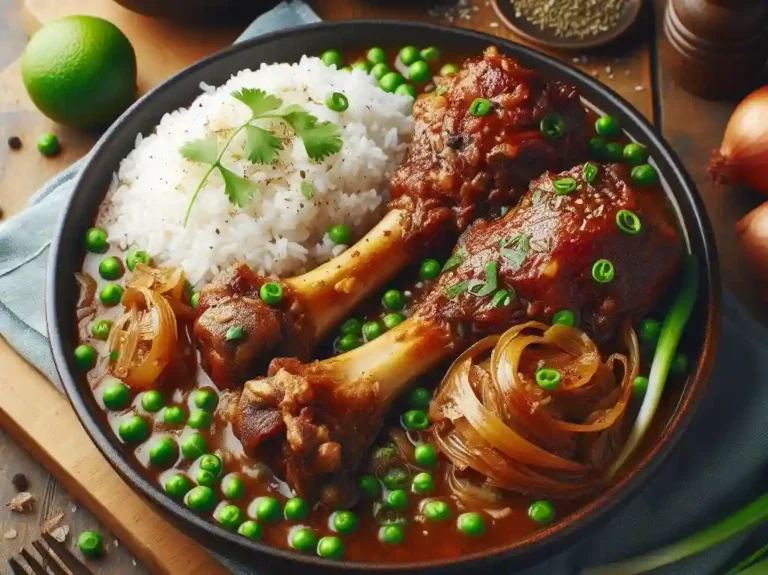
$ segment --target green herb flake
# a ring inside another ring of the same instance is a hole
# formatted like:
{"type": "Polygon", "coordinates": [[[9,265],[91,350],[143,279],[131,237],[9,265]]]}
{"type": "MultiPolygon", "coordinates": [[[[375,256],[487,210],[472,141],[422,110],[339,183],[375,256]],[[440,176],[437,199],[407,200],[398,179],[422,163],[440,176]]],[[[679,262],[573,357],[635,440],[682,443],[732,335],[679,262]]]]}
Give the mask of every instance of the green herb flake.
{"type": "Polygon", "coordinates": [[[486,263],[486,277],[485,281],[479,280],[471,280],[467,287],[467,292],[477,297],[485,297],[496,291],[498,284],[498,263],[494,261],[486,263]]]}
{"type": "Polygon", "coordinates": [[[225,193],[229,199],[230,203],[241,208],[249,204],[258,188],[257,186],[248,180],[221,166],[218,167],[225,184],[225,193]]]}
{"type": "Polygon", "coordinates": [[[243,103],[250,108],[254,118],[276,110],[282,106],[283,102],[280,98],[269,94],[259,89],[254,89],[244,88],[243,90],[233,92],[232,96],[243,103]]]}
{"type": "Polygon", "coordinates": [[[279,151],[283,149],[283,141],[278,137],[267,130],[249,124],[245,126],[246,138],[246,146],[245,150],[249,161],[255,164],[272,164],[276,161],[279,151]]]}
{"type": "Polygon", "coordinates": [[[464,248],[460,248],[457,252],[451,255],[445,263],[442,269],[441,273],[448,271],[457,267],[461,264],[466,257],[466,252],[464,248]]]}
{"type": "Polygon", "coordinates": [[[491,302],[491,307],[494,308],[505,307],[509,306],[516,297],[514,290],[509,289],[499,289],[495,294],[491,302]]]}
{"type": "Polygon", "coordinates": [[[339,127],[331,122],[318,122],[317,118],[305,111],[294,110],[282,115],[283,119],[288,122],[302,140],[307,154],[311,160],[320,162],[327,157],[340,151],[343,144],[339,127]]]}
{"type": "Polygon", "coordinates": [[[307,182],[301,182],[300,186],[300,190],[305,199],[309,200],[313,198],[316,192],[314,187],[311,183],[307,182]]]}
{"type": "Polygon", "coordinates": [[[530,245],[531,235],[526,233],[516,235],[510,240],[502,240],[501,245],[501,255],[506,259],[513,271],[519,271],[527,256],[530,250],[530,245]]]}
{"type": "Polygon", "coordinates": [[[453,299],[466,290],[470,282],[468,280],[463,282],[459,283],[452,286],[446,291],[446,295],[449,299],[453,299]]]}
{"type": "Polygon", "coordinates": [[[239,340],[243,338],[245,334],[244,327],[237,325],[239,326],[234,326],[229,328],[225,335],[225,341],[235,341],[239,340]]]}
{"type": "Polygon", "coordinates": [[[185,144],[180,148],[180,152],[183,157],[189,161],[198,162],[210,165],[216,164],[218,160],[218,141],[216,135],[212,135],[207,137],[189,142],[185,144]]]}

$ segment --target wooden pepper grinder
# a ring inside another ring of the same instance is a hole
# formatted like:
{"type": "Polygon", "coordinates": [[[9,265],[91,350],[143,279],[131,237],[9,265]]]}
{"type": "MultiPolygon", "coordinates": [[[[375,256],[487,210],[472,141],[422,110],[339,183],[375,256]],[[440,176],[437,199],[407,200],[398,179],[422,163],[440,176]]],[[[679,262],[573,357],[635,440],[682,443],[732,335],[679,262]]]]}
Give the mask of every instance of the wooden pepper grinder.
{"type": "Polygon", "coordinates": [[[685,89],[697,95],[711,99],[736,98],[742,96],[758,83],[768,54],[768,3],[761,0],[669,0],[664,21],[665,34],[672,48],[666,51],[665,63],[674,79],[685,89]]]}

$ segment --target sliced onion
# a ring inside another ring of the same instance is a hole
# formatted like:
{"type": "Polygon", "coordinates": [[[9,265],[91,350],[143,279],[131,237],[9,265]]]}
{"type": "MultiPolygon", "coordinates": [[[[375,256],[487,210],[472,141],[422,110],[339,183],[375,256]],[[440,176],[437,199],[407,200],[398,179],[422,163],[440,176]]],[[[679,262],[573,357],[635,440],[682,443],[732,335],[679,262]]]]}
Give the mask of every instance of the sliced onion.
{"type": "Polygon", "coordinates": [[[135,288],[147,288],[161,294],[166,294],[177,300],[181,300],[183,295],[185,283],[185,275],[182,267],[175,267],[157,268],[141,263],[137,263],[134,269],[133,275],[128,286],[135,288]]]}

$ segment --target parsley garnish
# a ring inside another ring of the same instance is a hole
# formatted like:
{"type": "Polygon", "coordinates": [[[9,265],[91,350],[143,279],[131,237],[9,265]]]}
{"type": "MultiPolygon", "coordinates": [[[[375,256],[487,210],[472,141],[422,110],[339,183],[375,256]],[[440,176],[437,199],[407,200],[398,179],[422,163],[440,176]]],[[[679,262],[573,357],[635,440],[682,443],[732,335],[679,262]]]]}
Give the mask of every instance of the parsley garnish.
{"type": "Polygon", "coordinates": [[[494,261],[487,263],[485,268],[486,272],[486,277],[485,281],[475,279],[470,281],[467,287],[467,292],[477,297],[484,297],[496,291],[498,284],[498,263],[494,261]]]}
{"type": "Polygon", "coordinates": [[[455,253],[448,258],[443,267],[441,273],[448,271],[460,265],[463,261],[467,254],[463,247],[455,253]]]}
{"type": "MultiPolygon", "coordinates": [[[[180,149],[181,155],[187,160],[210,165],[191,198],[183,222],[186,227],[193,206],[199,193],[214,170],[219,170],[225,185],[225,192],[232,205],[242,208],[250,202],[258,189],[254,183],[221,166],[222,157],[234,138],[242,131],[246,131],[245,149],[248,160],[255,164],[273,164],[283,148],[283,140],[268,130],[251,124],[255,121],[263,119],[277,119],[290,125],[303,143],[308,156],[312,160],[318,162],[340,151],[343,144],[339,127],[331,122],[322,122],[298,105],[287,106],[281,113],[277,112],[283,104],[282,99],[258,89],[245,89],[231,93],[233,97],[248,107],[252,113],[248,121],[234,129],[220,151],[216,135],[186,143],[180,149]]],[[[309,196],[308,188],[302,187],[302,194],[309,199],[314,195],[314,188],[309,196]]]]}
{"type": "Polygon", "coordinates": [[[530,250],[530,243],[531,235],[526,233],[516,235],[510,240],[505,239],[501,241],[501,254],[508,262],[513,271],[518,271],[522,266],[530,250]]]}
{"type": "Polygon", "coordinates": [[[301,182],[300,186],[300,190],[303,196],[308,200],[312,199],[315,194],[315,189],[313,185],[307,182],[301,182]]]}
{"type": "Polygon", "coordinates": [[[468,280],[463,282],[459,283],[452,286],[446,291],[446,295],[449,299],[453,299],[466,290],[470,282],[468,280]]]}

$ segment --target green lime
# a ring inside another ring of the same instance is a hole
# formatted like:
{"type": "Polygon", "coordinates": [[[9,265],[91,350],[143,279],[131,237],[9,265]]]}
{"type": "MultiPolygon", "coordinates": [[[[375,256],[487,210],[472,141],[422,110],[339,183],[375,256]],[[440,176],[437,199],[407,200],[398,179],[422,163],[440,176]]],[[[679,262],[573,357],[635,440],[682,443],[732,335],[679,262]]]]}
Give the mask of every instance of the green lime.
{"type": "Polygon", "coordinates": [[[119,116],[136,99],[137,69],[135,53],[127,37],[113,24],[103,19],[89,16],[70,16],[52,22],[41,29],[32,37],[21,59],[22,77],[26,88],[35,105],[47,116],[57,122],[77,128],[90,128],[106,126],[119,116]]]}

